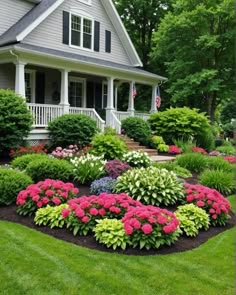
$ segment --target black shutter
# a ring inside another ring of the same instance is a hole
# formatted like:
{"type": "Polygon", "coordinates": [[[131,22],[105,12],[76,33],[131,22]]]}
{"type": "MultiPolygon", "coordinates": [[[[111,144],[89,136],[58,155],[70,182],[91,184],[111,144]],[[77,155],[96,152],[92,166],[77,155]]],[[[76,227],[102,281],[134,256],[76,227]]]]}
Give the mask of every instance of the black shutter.
{"type": "Polygon", "coordinates": [[[100,22],[95,21],[94,24],[94,51],[95,51],[99,52],[100,48],[100,22]]]}
{"type": "Polygon", "coordinates": [[[69,12],[63,11],[63,44],[69,44],[69,18],[70,16],[69,12]]]}
{"type": "Polygon", "coordinates": [[[108,53],[112,52],[111,51],[111,32],[106,30],[105,33],[105,51],[108,53]]]}

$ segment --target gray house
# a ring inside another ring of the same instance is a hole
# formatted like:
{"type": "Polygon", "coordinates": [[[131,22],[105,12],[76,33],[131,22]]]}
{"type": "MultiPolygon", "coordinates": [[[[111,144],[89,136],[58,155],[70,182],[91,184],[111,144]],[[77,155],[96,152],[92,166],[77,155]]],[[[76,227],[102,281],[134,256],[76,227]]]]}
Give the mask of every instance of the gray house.
{"type": "Polygon", "coordinates": [[[166,78],[141,70],[142,63],[111,0],[5,0],[0,2],[0,88],[11,89],[26,99],[29,108],[34,116],[34,129],[31,133],[31,140],[47,138],[47,132],[45,128],[51,120],[66,113],[82,113],[90,116],[96,120],[98,126],[103,130],[105,125],[113,127],[120,133],[121,120],[126,117],[136,115],[147,118],[148,114],[135,114],[133,91],[136,83],[150,85],[152,89],[152,102],[150,108],[151,113],[156,111],[156,96],[158,84],[166,78]],[[129,106],[127,112],[117,112],[118,88],[122,83],[129,83],[129,106]],[[102,109],[106,110],[106,121],[102,120],[96,111],[102,109]]]}

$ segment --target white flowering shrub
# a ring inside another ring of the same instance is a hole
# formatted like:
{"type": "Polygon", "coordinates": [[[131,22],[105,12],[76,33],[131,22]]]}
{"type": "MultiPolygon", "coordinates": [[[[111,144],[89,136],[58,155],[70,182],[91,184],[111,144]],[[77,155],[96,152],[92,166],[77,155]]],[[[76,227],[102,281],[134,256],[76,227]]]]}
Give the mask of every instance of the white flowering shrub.
{"type": "Polygon", "coordinates": [[[105,168],[106,160],[104,160],[103,156],[96,156],[89,154],[87,154],[80,157],[74,157],[76,158],[70,160],[74,167],[73,171],[74,179],[78,181],[78,182],[82,184],[86,183],[90,183],[95,180],[101,178],[104,174],[105,176],[105,168]]]}
{"type": "Polygon", "coordinates": [[[122,160],[130,165],[130,166],[135,167],[149,167],[151,163],[151,160],[148,154],[145,152],[141,150],[139,151],[130,151],[124,154],[122,158],[122,160]]]}

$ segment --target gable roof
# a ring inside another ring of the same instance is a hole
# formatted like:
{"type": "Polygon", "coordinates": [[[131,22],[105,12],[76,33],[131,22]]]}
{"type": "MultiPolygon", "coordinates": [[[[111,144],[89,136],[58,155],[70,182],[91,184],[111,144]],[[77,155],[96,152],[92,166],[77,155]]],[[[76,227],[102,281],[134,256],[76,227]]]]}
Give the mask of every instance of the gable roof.
{"type": "MultiPolygon", "coordinates": [[[[15,24],[4,33],[0,37],[0,46],[11,44],[22,41],[25,37],[53,12],[53,11],[66,0],[26,0],[38,4],[34,7],[24,16],[15,24]]],[[[121,41],[134,67],[135,66],[142,66],[142,63],[132,42],[115,7],[112,0],[100,0],[118,34],[121,41]]]]}

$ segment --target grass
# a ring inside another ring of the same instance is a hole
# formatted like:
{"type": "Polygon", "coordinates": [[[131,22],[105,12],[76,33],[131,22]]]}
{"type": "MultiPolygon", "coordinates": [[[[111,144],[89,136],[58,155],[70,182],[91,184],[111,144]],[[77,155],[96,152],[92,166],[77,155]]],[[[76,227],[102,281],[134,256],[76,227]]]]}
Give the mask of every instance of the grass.
{"type": "Polygon", "coordinates": [[[54,295],[88,295],[92,294],[97,295],[147,295],[151,294],[166,295],[230,295],[234,293],[234,242],[235,228],[228,230],[213,238],[195,250],[174,254],[159,256],[127,256],[95,251],[64,242],[18,224],[0,221],[0,251],[1,255],[0,264],[0,294],[13,295],[43,295],[47,294],[54,295]]]}

